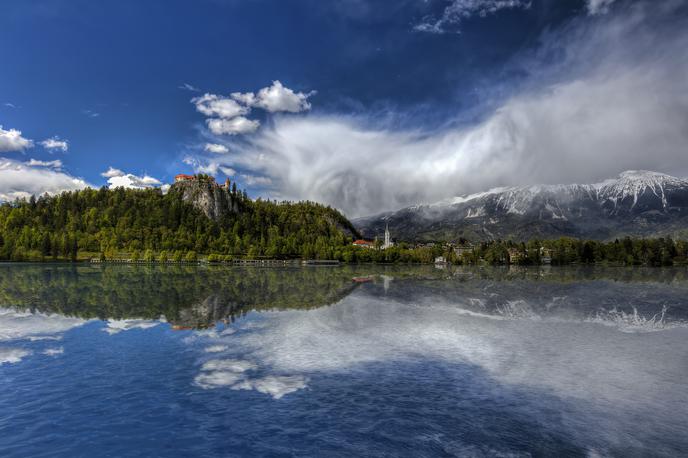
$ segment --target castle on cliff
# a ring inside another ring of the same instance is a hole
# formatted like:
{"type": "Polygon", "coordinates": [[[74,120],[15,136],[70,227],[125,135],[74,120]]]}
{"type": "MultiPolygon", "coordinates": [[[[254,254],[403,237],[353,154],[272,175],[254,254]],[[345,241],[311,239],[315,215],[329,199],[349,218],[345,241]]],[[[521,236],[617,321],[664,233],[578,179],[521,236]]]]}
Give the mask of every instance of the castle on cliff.
{"type": "MultiPolygon", "coordinates": [[[[175,176],[175,184],[178,183],[200,181],[204,181],[210,183],[216,187],[223,187],[216,182],[214,177],[207,175],[197,175],[179,174],[175,176]]],[[[228,177],[225,182],[224,187],[226,190],[230,190],[231,183],[228,177]]]]}

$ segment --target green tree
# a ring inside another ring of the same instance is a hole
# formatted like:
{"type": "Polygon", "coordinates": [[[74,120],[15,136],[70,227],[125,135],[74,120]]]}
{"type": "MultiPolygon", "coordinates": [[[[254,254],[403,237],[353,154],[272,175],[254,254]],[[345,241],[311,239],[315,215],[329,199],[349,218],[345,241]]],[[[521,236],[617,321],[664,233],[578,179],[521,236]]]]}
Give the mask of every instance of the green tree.
{"type": "Polygon", "coordinates": [[[188,262],[196,262],[198,258],[197,255],[198,254],[194,251],[191,250],[187,252],[184,258],[185,261],[188,262]]]}

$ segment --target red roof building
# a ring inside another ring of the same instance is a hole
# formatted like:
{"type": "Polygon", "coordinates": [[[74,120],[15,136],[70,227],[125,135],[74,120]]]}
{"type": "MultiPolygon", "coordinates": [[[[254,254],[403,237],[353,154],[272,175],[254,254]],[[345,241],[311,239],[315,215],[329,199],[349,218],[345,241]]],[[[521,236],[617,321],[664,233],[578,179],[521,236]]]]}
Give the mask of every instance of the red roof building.
{"type": "Polygon", "coordinates": [[[179,174],[175,176],[175,182],[185,181],[190,180],[194,180],[196,176],[192,175],[183,174],[179,174]]]}

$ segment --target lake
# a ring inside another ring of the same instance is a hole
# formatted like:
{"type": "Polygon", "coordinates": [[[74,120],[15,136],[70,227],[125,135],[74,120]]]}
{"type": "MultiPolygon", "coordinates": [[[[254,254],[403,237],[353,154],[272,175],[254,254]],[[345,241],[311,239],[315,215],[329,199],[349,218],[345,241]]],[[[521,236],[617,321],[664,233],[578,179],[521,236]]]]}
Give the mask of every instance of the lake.
{"type": "Polygon", "coordinates": [[[454,456],[483,457],[558,456],[686,456],[688,448],[688,271],[684,269],[614,268],[461,268],[358,266],[291,268],[28,264],[0,264],[0,457],[349,456],[454,456]]]}

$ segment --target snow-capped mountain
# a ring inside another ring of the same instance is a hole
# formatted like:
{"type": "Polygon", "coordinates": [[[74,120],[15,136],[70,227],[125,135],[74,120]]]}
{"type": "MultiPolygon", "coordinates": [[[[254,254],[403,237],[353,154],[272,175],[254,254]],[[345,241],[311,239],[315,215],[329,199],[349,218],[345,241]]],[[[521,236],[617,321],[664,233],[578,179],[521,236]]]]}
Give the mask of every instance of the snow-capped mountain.
{"type": "Polygon", "coordinates": [[[607,239],[627,235],[638,236],[678,235],[683,231],[688,235],[688,180],[650,171],[625,171],[616,178],[594,184],[544,185],[498,188],[480,193],[452,198],[434,204],[413,206],[394,212],[354,220],[354,224],[367,236],[371,237],[384,231],[387,223],[394,238],[401,240],[452,240],[462,237],[472,240],[503,238],[523,239],[565,236],[599,239],[607,239]]]}

